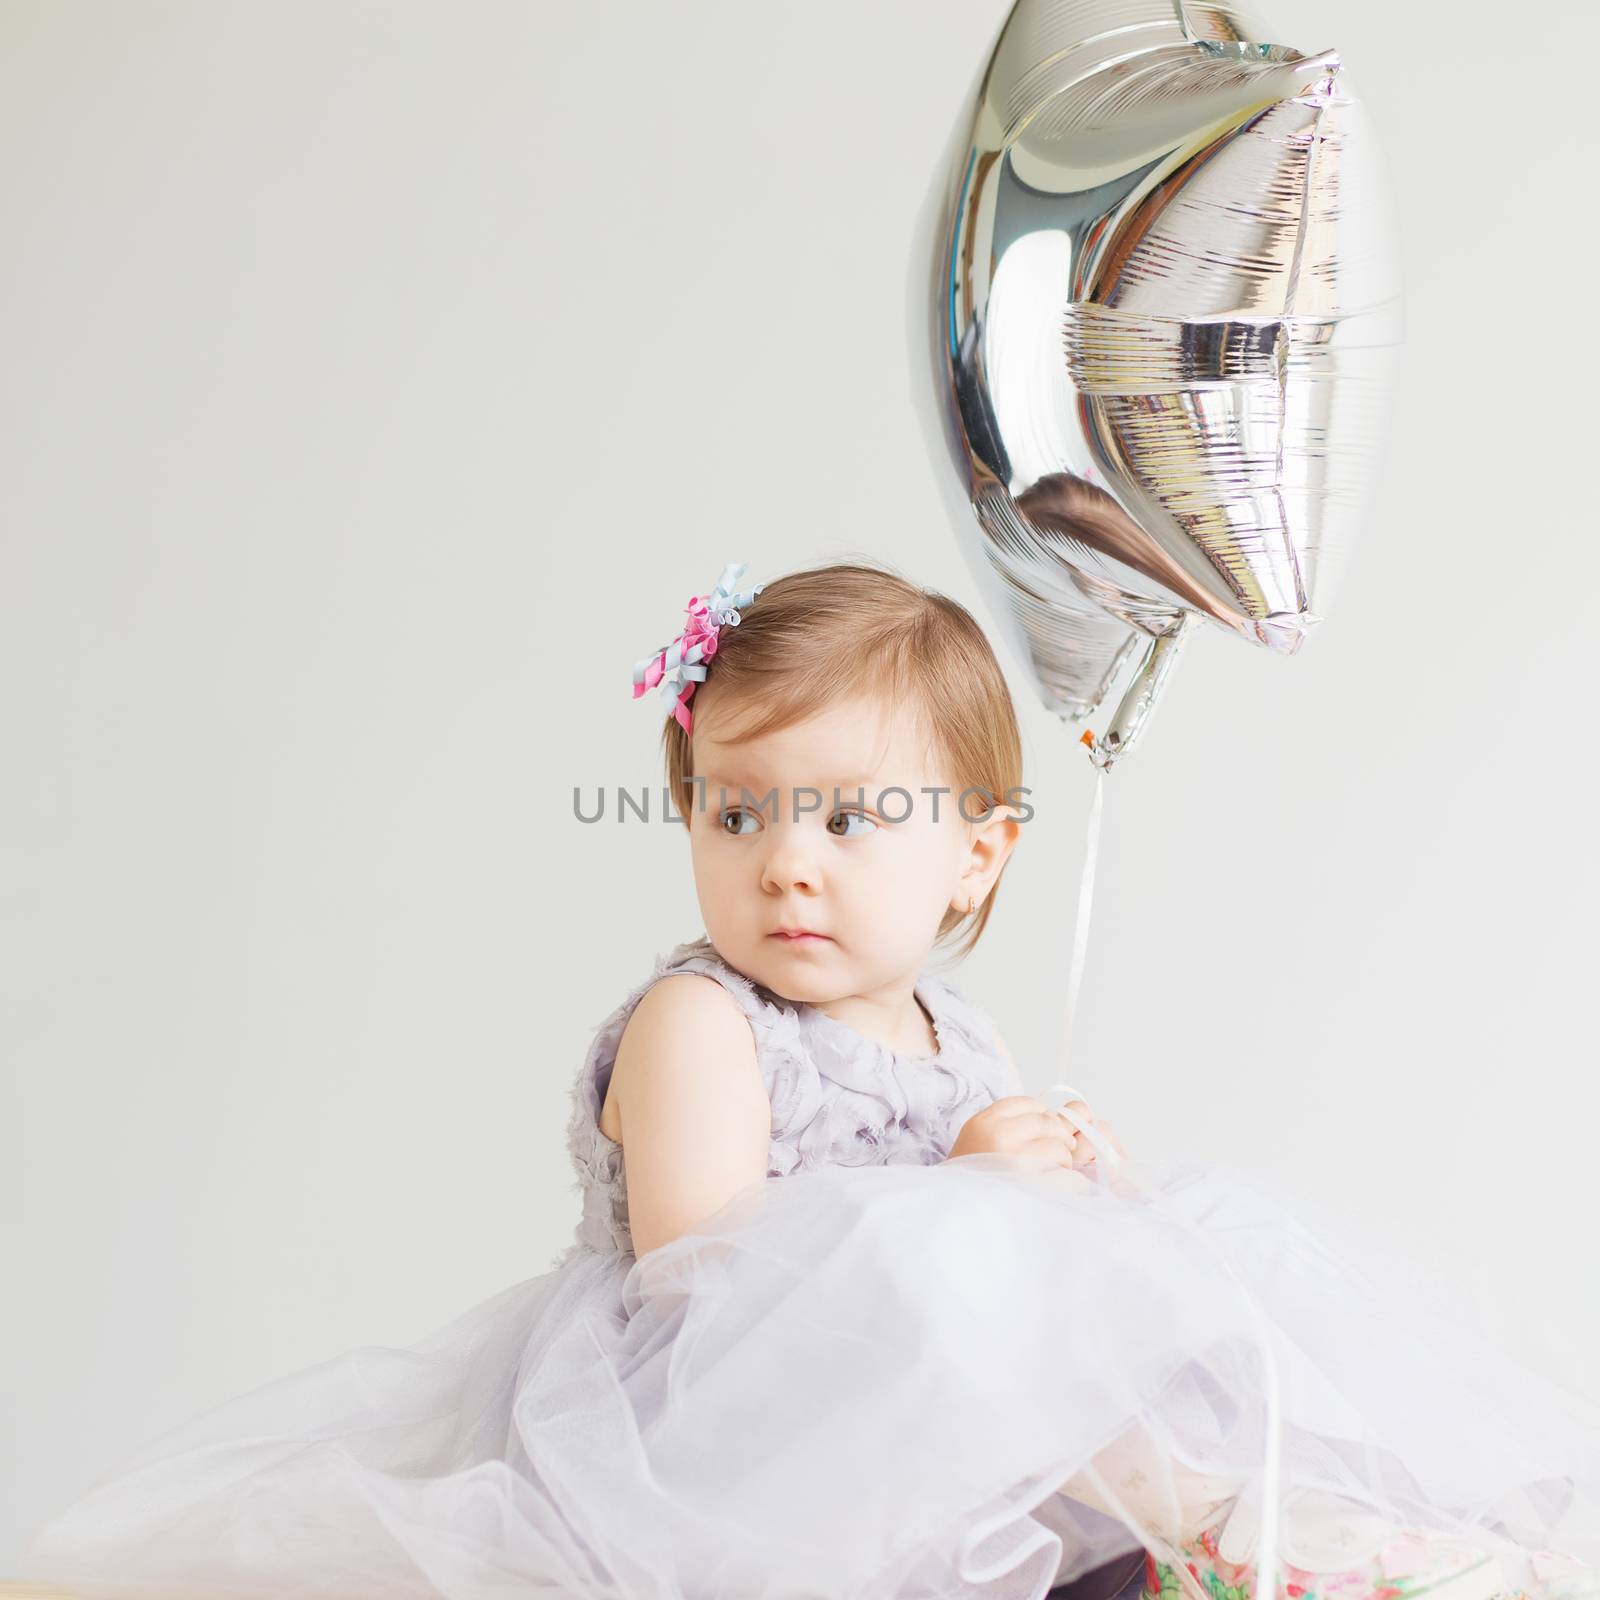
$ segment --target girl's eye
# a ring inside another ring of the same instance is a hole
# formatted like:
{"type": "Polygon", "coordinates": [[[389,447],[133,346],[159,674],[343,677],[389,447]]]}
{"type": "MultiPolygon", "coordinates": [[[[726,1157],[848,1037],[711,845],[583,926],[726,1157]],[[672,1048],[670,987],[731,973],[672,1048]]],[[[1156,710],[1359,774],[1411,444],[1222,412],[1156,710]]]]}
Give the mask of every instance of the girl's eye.
{"type": "Polygon", "coordinates": [[[736,808],[724,811],[720,814],[719,821],[725,832],[736,836],[755,831],[752,829],[746,829],[736,826],[729,828],[728,823],[734,819],[753,818],[753,813],[744,809],[736,808]]]}
{"type": "Polygon", "coordinates": [[[836,812],[829,820],[829,830],[842,837],[861,837],[877,829],[877,822],[861,811],[850,810],[836,812]],[[833,824],[843,819],[849,819],[864,824],[864,828],[849,832],[842,832],[833,828],[833,824]]]}

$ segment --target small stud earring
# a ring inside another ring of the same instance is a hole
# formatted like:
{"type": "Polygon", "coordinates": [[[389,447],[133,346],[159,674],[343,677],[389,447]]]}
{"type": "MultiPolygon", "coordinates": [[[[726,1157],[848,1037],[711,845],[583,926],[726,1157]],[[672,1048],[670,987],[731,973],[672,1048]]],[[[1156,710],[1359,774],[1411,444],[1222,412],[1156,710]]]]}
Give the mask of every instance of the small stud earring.
{"type": "Polygon", "coordinates": [[[974,897],[969,896],[967,911],[967,915],[972,915],[975,910],[975,901],[974,897]]]}

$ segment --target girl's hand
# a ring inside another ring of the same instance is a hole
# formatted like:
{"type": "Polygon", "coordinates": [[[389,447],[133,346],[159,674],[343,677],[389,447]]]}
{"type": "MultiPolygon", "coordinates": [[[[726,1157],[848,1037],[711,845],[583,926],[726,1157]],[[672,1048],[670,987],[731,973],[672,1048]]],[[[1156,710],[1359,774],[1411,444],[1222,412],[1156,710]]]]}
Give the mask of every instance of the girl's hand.
{"type": "MultiPolygon", "coordinates": [[[[1079,1133],[1059,1109],[1048,1108],[1032,1096],[1023,1094],[1001,1097],[976,1113],[963,1124],[945,1159],[973,1153],[995,1153],[1005,1155],[1029,1170],[1048,1170],[1073,1167],[1079,1144],[1079,1133]]],[[[1089,1109],[1083,1101],[1068,1102],[1076,1112],[1088,1119],[1089,1109]]]]}
{"type": "MultiPolygon", "coordinates": [[[[1067,1100],[1062,1108],[1048,1108],[1035,1098],[1020,1093],[998,1100],[985,1110],[991,1113],[1004,1104],[1017,1109],[1018,1104],[1056,1117],[1063,1123],[1073,1147],[1074,1165],[1086,1166],[1096,1161],[1099,1153],[1093,1141],[1083,1136],[1075,1125],[1060,1115],[1060,1110],[1069,1107],[1083,1120],[1092,1124],[1120,1157],[1127,1158],[1127,1151],[1111,1126],[1095,1117],[1082,1099],[1067,1100]]],[[[949,1154],[966,1153],[973,1149],[992,1148],[987,1142],[992,1136],[987,1126],[972,1127],[986,1115],[982,1111],[962,1129],[949,1154]]],[[[996,1051],[1006,1064],[1010,1080],[1021,1089],[1021,1080],[1009,1048],[999,1031],[994,1030],[993,1040],[996,1051]]],[[[1054,1086],[1070,1093],[1070,1086],[1063,1084],[1054,1086]]]]}
{"type": "MultiPolygon", "coordinates": [[[[1110,1124],[1093,1115],[1081,1101],[1069,1101],[1069,1105],[1093,1127],[1119,1157],[1127,1159],[1128,1153],[1120,1138],[1110,1124]]],[[[1080,1164],[1086,1165],[1097,1160],[1099,1153],[1092,1141],[1078,1131],[1078,1149],[1082,1157],[1080,1164]]]]}
{"type": "Polygon", "coordinates": [[[1113,1127],[1095,1116],[1084,1100],[1069,1100],[1064,1108],[1048,1108],[1032,1096],[1016,1095],[1000,1098],[978,1112],[963,1125],[946,1158],[983,1151],[1006,1154],[1033,1170],[1087,1166],[1097,1160],[1099,1151],[1062,1112],[1067,1108],[1096,1130],[1122,1159],[1129,1153],[1113,1127]]]}

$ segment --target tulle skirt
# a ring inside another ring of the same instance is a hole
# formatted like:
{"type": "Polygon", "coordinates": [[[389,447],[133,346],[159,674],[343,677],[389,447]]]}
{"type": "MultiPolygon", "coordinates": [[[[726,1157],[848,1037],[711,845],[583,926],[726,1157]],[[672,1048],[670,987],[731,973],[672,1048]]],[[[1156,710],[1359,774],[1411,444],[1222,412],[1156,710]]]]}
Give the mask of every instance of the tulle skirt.
{"type": "MultiPolygon", "coordinates": [[[[1600,1405],[1521,1367],[1433,1305],[1397,1302],[1293,1218],[1264,1187],[1223,1166],[1155,1178],[1125,1160],[1115,1171],[1029,1172],[987,1153],[929,1166],[827,1167],[753,1185],[695,1231],[638,1258],[579,1250],[556,1269],[502,1291],[410,1348],[362,1347],[253,1391],[163,1437],[36,1533],[20,1571],[91,1597],[506,1600],[540,1594],[613,1600],[984,1597],[1024,1600],[1139,1547],[1167,1554],[1197,1515],[1233,1496],[1273,1520],[1308,1486],[1359,1495],[1375,1531],[1390,1523],[1461,1533],[1498,1555],[1511,1582],[1527,1585],[1531,1552],[1550,1546],[1600,1565],[1600,1405]]],[[[1289,1515],[1274,1535],[1278,1559],[1316,1568],[1315,1537],[1289,1515]]]]}

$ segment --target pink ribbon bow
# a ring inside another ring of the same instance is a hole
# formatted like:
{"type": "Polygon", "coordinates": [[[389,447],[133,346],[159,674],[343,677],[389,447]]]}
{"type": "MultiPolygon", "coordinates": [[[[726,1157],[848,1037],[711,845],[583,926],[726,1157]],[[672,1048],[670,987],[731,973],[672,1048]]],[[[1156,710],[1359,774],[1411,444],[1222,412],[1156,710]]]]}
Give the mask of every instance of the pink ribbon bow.
{"type": "Polygon", "coordinates": [[[687,705],[698,683],[706,679],[706,662],[716,653],[720,628],[740,623],[740,608],[747,608],[766,585],[758,584],[745,593],[736,592],[736,586],[748,563],[727,564],[712,593],[708,597],[692,596],[686,608],[689,620],[683,632],[653,655],[635,664],[633,671],[633,699],[660,685],[671,712],[687,734],[692,732],[692,716],[687,705]]]}

